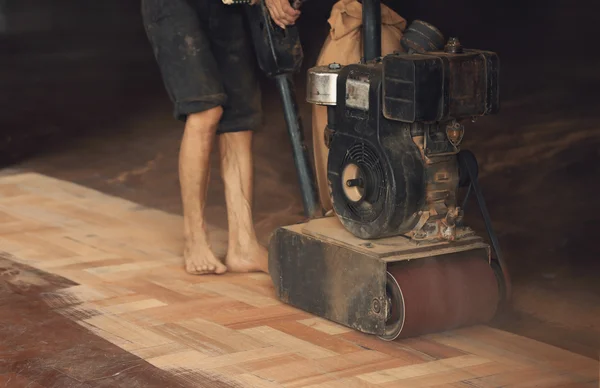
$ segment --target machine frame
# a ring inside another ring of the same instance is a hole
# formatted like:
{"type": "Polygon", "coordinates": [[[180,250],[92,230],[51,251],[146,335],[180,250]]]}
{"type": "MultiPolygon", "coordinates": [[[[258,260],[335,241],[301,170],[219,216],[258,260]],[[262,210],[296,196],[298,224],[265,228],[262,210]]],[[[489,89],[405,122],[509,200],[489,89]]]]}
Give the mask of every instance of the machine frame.
{"type": "MultiPolygon", "coordinates": [[[[468,188],[463,207],[471,193],[475,193],[492,245],[488,244],[468,228],[459,225],[452,241],[427,238],[421,240],[402,235],[373,239],[362,239],[347,229],[336,216],[324,217],[318,206],[314,176],[304,139],[302,124],[294,97],[294,87],[291,74],[299,71],[303,56],[298,33],[294,25],[285,33],[270,21],[265,5],[261,3],[260,7],[249,7],[248,12],[259,63],[262,70],[276,81],[283,101],[284,111],[300,185],[307,222],[281,227],[274,231],[269,246],[269,270],[278,298],[285,303],[364,333],[376,335],[385,340],[424,334],[488,321],[494,316],[499,305],[510,297],[510,282],[477,179],[477,163],[472,153],[463,150],[456,155],[461,173],[460,185],[468,188]]],[[[381,0],[363,0],[363,63],[373,63],[381,58],[381,0]]],[[[335,105],[328,105],[330,126],[338,125],[332,119],[335,105]]],[[[425,22],[420,27],[429,28],[425,22]]]]}

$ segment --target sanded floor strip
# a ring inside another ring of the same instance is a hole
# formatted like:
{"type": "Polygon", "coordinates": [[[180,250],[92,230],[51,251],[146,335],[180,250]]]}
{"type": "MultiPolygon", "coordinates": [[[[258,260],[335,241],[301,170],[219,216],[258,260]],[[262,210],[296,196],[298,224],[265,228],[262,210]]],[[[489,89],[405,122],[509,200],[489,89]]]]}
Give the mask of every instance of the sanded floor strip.
{"type": "MultiPolygon", "coordinates": [[[[201,277],[185,274],[180,257],[182,244],[181,217],[150,209],[76,185],[36,174],[18,174],[0,178],[0,251],[12,260],[59,275],[79,284],[72,287],[43,295],[43,299],[52,309],[112,343],[193,384],[242,387],[358,387],[403,387],[598,386],[599,365],[597,361],[518,336],[481,326],[391,343],[384,342],[282,304],[274,296],[269,277],[263,274],[211,276],[201,277]]],[[[213,245],[220,256],[226,252],[226,232],[212,228],[213,245]]]]}

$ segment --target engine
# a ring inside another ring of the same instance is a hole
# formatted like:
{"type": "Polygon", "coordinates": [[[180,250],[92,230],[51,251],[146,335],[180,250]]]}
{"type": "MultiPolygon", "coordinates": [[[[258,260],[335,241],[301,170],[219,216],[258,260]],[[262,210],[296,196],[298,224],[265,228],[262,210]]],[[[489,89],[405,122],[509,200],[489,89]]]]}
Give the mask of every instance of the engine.
{"type": "Polygon", "coordinates": [[[457,38],[446,41],[436,28],[422,21],[414,21],[406,31],[401,43],[405,50],[373,61],[342,66],[335,64],[309,69],[308,102],[328,106],[328,124],[324,140],[329,147],[328,164],[328,180],[334,211],[345,228],[360,239],[373,239],[403,235],[415,240],[454,240],[469,232],[468,228],[459,228],[462,211],[457,203],[459,172],[457,157],[465,130],[464,125],[476,117],[496,113],[499,108],[499,61],[496,53],[463,48],[457,38]]]}

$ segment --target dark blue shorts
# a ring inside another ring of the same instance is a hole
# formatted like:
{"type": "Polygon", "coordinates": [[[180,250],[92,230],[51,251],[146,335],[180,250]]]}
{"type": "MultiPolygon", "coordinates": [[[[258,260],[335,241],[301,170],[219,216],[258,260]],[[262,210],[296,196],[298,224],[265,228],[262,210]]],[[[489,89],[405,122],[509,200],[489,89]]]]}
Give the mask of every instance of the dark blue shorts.
{"type": "Polygon", "coordinates": [[[255,71],[255,59],[252,43],[246,28],[242,6],[224,5],[221,0],[142,0],[142,13],[146,31],[163,78],[164,84],[174,106],[174,116],[179,120],[185,121],[188,115],[204,111],[219,106],[223,107],[224,112],[218,132],[232,132],[255,129],[262,124],[261,93],[255,71]]]}

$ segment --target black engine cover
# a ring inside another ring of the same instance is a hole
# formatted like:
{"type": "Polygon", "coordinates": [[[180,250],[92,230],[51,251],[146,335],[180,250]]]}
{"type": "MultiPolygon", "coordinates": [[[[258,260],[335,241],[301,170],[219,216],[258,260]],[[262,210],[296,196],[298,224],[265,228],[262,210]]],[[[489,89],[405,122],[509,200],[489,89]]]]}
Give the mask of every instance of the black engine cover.
{"type": "Polygon", "coordinates": [[[493,52],[474,50],[466,50],[460,53],[449,53],[441,51],[411,54],[400,53],[386,56],[383,60],[383,92],[384,96],[383,111],[386,118],[408,123],[417,122],[436,122],[454,119],[493,114],[499,110],[499,61],[497,55],[493,52]]]}
{"type": "Polygon", "coordinates": [[[269,77],[275,77],[279,75],[296,73],[300,70],[304,57],[303,51],[297,26],[293,25],[289,26],[284,30],[279,27],[272,21],[268,9],[262,0],[258,5],[244,7],[245,8],[249,26],[251,32],[258,63],[262,71],[269,77]]]}
{"type": "Polygon", "coordinates": [[[375,64],[355,64],[344,67],[339,74],[337,88],[338,102],[335,113],[335,132],[332,138],[328,160],[328,175],[334,210],[345,228],[359,238],[368,239],[385,237],[410,231],[418,221],[418,213],[424,202],[425,184],[424,163],[418,148],[411,138],[410,125],[384,119],[382,105],[382,66],[375,64]],[[349,181],[353,181],[354,187],[348,188],[349,181]],[[359,172],[347,177],[349,171],[359,172]],[[347,193],[360,193],[353,197],[347,193]]]}

